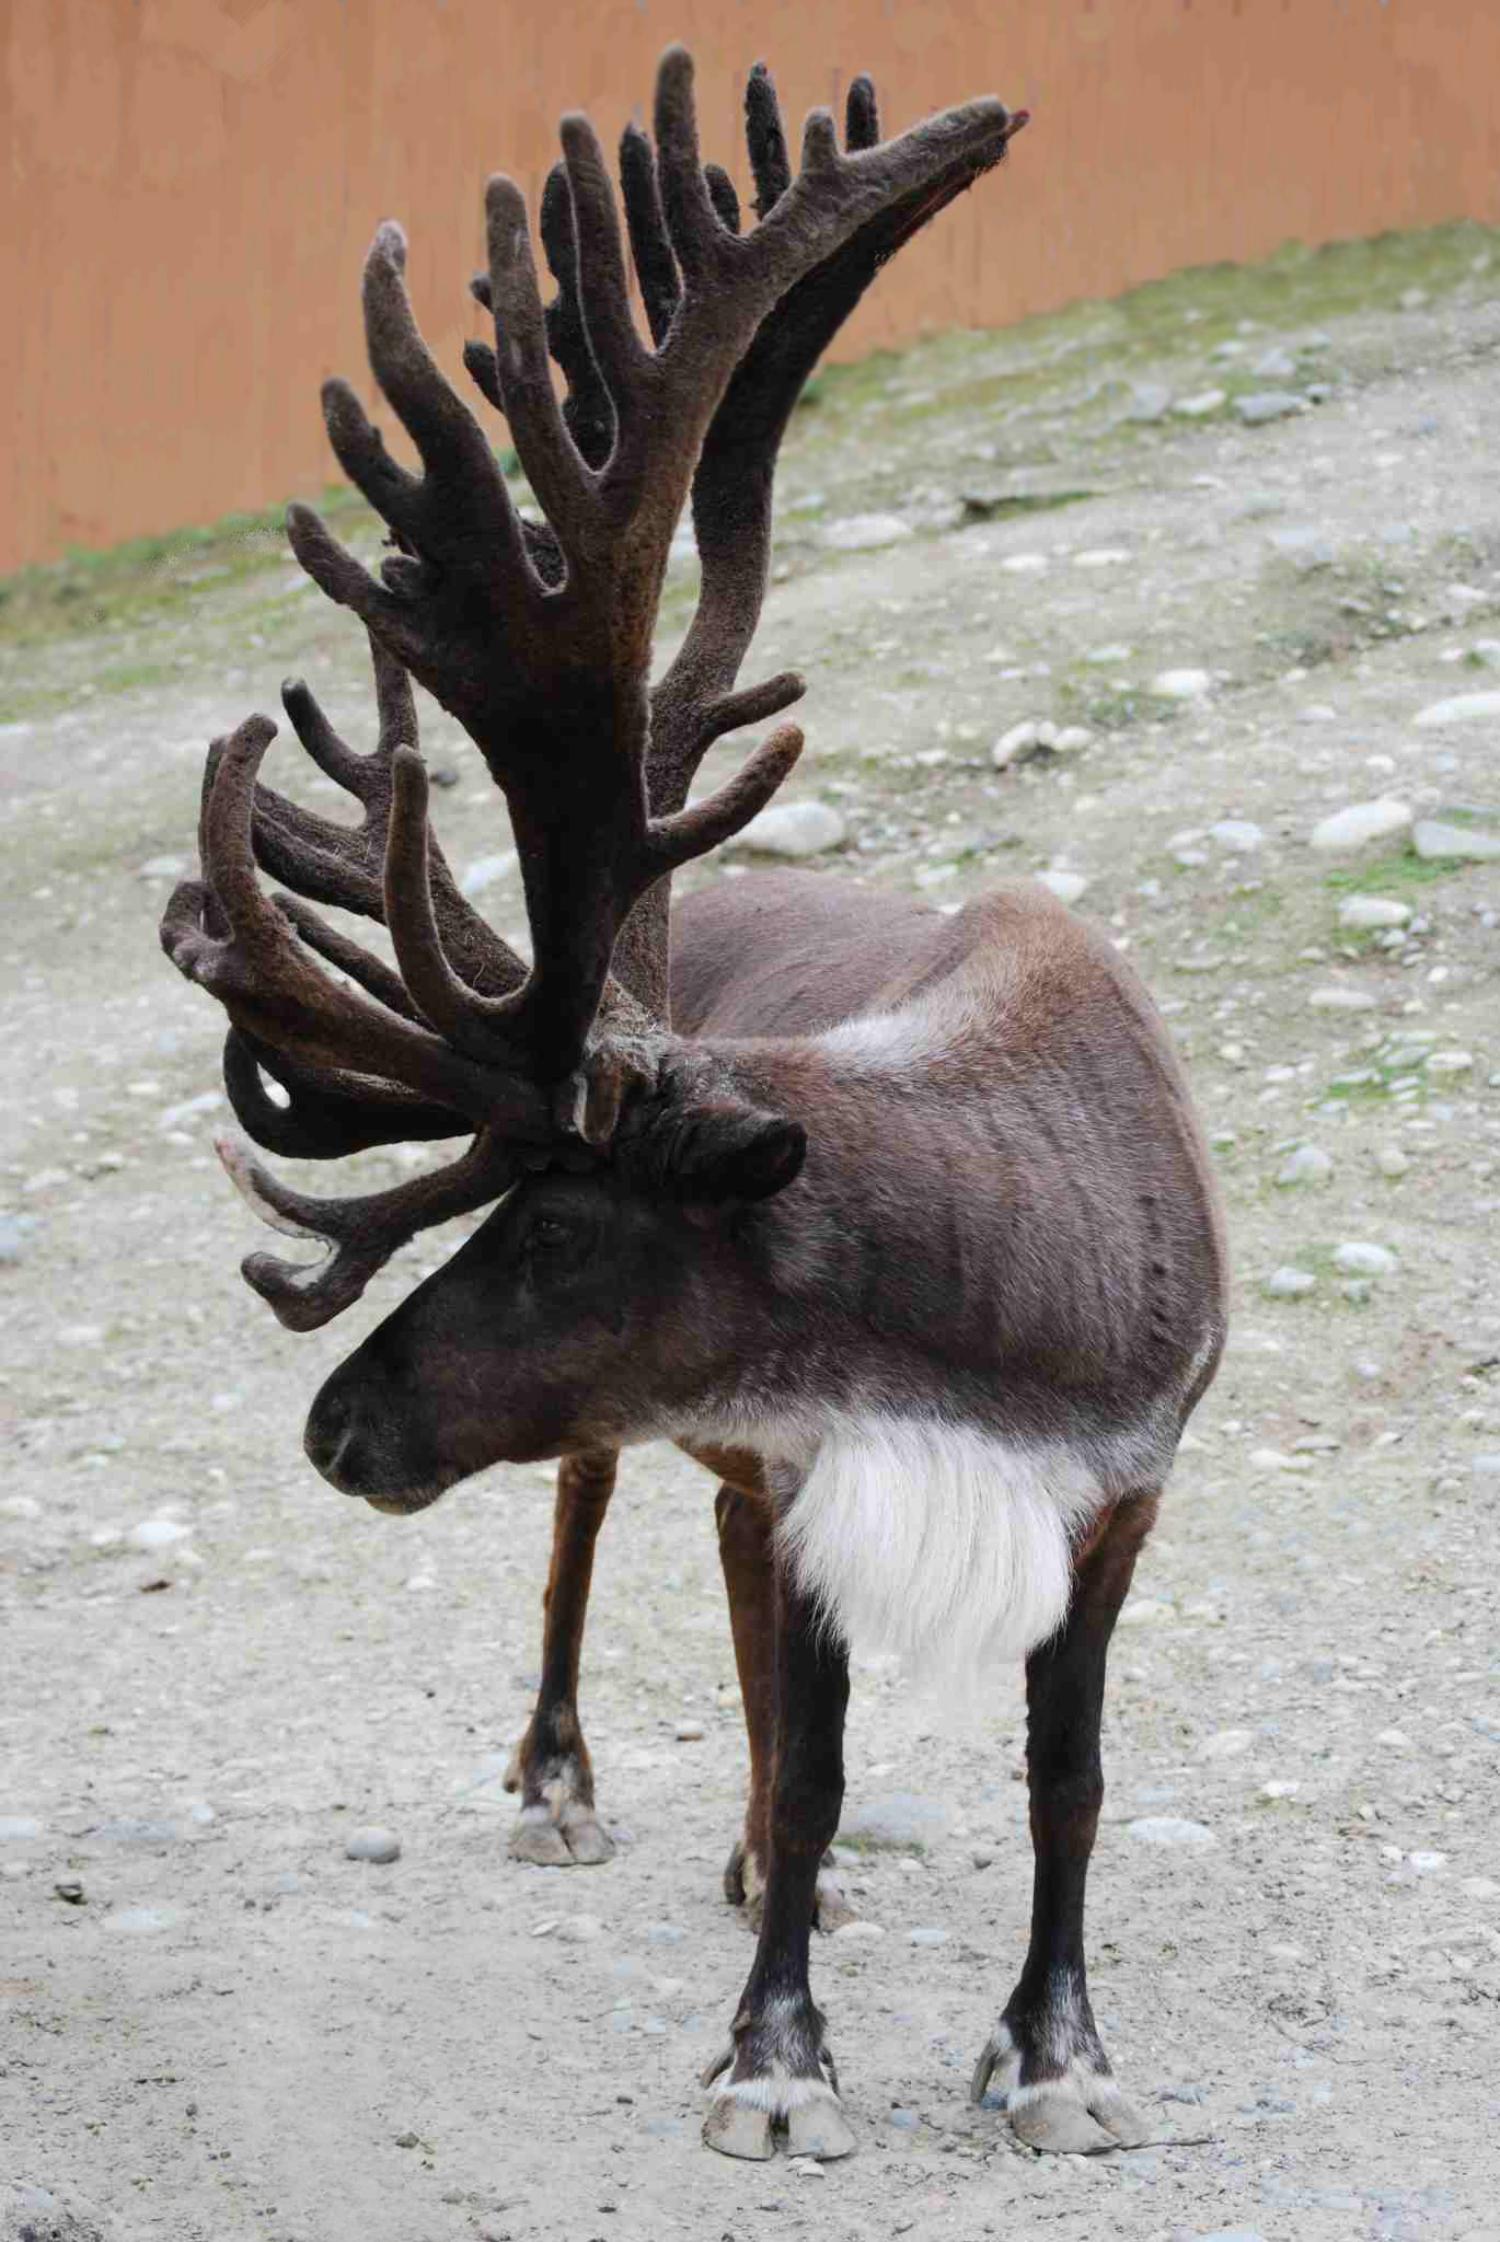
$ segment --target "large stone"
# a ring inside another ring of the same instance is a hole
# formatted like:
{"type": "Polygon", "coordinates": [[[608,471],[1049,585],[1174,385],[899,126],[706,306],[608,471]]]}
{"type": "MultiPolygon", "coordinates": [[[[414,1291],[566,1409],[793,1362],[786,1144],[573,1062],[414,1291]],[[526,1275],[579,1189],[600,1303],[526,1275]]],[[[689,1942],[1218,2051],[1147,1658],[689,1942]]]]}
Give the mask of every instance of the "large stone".
{"type": "Polygon", "coordinates": [[[1500,723],[1500,691],[1492,690],[1448,697],[1426,706],[1417,713],[1412,722],[1419,728],[1446,728],[1476,723],[1500,723]]]}
{"type": "Polygon", "coordinates": [[[1414,820],[1410,805],[1394,797],[1380,797],[1372,800],[1351,804],[1321,819],[1313,828],[1309,837],[1311,846],[1317,850],[1331,852],[1354,849],[1407,831],[1414,820]]]}
{"type": "Polygon", "coordinates": [[[843,845],[848,833],[842,813],[823,801],[809,800],[774,804],[752,819],[739,835],[735,845],[788,859],[806,858],[843,845]]]}
{"type": "Polygon", "coordinates": [[[1411,905],[1391,898],[1357,894],[1346,897],[1339,906],[1338,917],[1340,926],[1355,931],[1369,931],[1403,926],[1412,916],[1411,905]]]}
{"type": "Polygon", "coordinates": [[[1183,668],[1163,670],[1153,678],[1150,690],[1158,698],[1179,701],[1189,701],[1207,696],[1213,687],[1210,673],[1200,669],[1183,668]]]}
{"type": "Polygon", "coordinates": [[[1299,413],[1306,409],[1306,402],[1303,397],[1287,391],[1269,390],[1240,396],[1235,401],[1235,410],[1242,423],[1247,426],[1258,426],[1299,413]]]}
{"type": "Polygon", "coordinates": [[[949,1807],[943,1801],[908,1793],[896,1793],[867,1800],[847,1811],[840,1825],[839,1840],[874,1847],[921,1848],[936,1842],[946,1833],[952,1819],[949,1807]]]}
{"type": "Polygon", "coordinates": [[[911,538],[914,533],[909,524],[900,517],[890,513],[867,513],[831,522],[820,533],[823,546],[838,551],[860,551],[887,547],[911,538]]]}
{"type": "Polygon", "coordinates": [[[1417,822],[1412,833],[1413,845],[1419,857],[1429,860],[1451,858],[1474,862],[1500,860],[1500,832],[1451,822],[1441,819],[1425,819],[1417,822]]]}

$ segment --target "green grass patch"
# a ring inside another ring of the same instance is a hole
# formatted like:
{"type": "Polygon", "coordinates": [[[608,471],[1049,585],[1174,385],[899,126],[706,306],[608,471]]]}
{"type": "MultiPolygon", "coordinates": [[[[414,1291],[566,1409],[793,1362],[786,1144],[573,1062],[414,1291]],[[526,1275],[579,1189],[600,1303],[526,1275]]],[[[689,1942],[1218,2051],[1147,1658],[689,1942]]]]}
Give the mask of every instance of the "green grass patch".
{"type": "Polygon", "coordinates": [[[1454,857],[1423,858],[1413,849],[1406,849],[1363,864],[1358,868],[1341,869],[1325,875],[1325,886],[1335,893],[1378,894],[1391,887],[1424,887],[1469,868],[1465,859],[1454,857]]]}

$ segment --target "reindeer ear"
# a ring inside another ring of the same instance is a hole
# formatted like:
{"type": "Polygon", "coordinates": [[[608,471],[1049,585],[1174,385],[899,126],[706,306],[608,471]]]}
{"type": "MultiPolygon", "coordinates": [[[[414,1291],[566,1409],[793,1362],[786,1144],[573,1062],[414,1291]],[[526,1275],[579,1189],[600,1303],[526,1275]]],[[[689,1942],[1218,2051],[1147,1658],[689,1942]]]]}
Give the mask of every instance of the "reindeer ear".
{"type": "Polygon", "coordinates": [[[801,1169],[807,1152],[807,1132],[801,1123],[728,1100],[692,1104],[679,1110],[665,1129],[657,1133],[654,1163],[667,1189],[691,1205],[710,1207],[761,1201],[791,1185],[801,1169]]]}

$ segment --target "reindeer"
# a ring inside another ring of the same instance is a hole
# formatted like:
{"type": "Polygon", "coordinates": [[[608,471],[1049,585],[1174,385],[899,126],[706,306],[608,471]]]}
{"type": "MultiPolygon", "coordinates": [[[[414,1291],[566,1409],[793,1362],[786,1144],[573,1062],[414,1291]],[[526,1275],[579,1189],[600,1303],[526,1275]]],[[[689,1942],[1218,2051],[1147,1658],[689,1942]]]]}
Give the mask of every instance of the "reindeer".
{"type": "Polygon", "coordinates": [[[521,1762],[534,1858],[602,1850],[574,1691],[592,1544],[624,1445],[669,1438],[717,1475],[719,1533],[750,1744],[749,1802],[729,1884],[760,1899],[756,1955],[711,2087],[704,2137],[730,2156],[843,2155],[854,2145],[808,1972],[820,1866],[838,1825],[851,1639],[973,1668],[993,1657],[1025,1659],[1034,1894],[1029,1952],[974,2072],[976,2100],[997,2072],[1014,2132],[1035,2147],[1076,2152],[1141,2138],[1094,2029],[1083,1952],[1084,1884],[1102,1798],[1098,1735],[1107,1645],[1186,1418],[1211,1378],[1224,1333],[1222,1240],[1210,1170],[1173,1051],[1123,959],[1036,885],[1016,885],[946,915],[848,881],[786,875],[709,886],[669,919],[670,875],[743,829],[794,765],[802,735],[783,724],[706,800],[688,792],[711,743],[792,705],[800,678],[737,686],[765,588],[774,461],[796,394],[884,259],[998,160],[1025,116],[979,100],[882,142],[868,82],[851,88],[844,146],[815,111],[793,177],[770,79],[752,74],[746,112],[758,224],[745,231],[727,176],[699,161],[689,57],[674,48],[660,65],[652,141],[631,127],[619,155],[630,254],[652,340],[636,329],[616,200],[588,121],[568,116],[539,217],[557,297],[543,310],[522,195],[502,176],[487,189],[489,272],[476,286],[497,338],[465,352],[480,391],[502,412],[543,518],[516,510],[484,429],[436,368],[409,310],[400,230],[381,227],[364,268],[364,316],[375,379],[418,446],[420,475],[395,463],[346,384],[326,385],[324,417],[341,466],[389,526],[395,548],[372,576],[301,506],[287,520],[299,562],[370,634],[380,719],[373,753],[351,751],[300,682],[283,699],[302,747],[364,810],[358,829],[317,818],[258,779],[275,726],[257,715],[210,751],[200,828],[201,878],[176,890],[162,924],[167,954],[227,1009],[226,1086],[239,1122],[264,1149],[322,1159],[397,1141],[468,1139],[452,1162],[374,1194],[324,1202],[291,1189],[232,1143],[225,1164],[265,1218],[331,1249],[312,1270],[254,1254],[244,1275],[294,1331],[328,1322],[419,1229],[490,1207],[482,1224],[324,1383],[307,1420],[306,1452],[332,1486],[402,1515],[495,1462],[561,1458],[546,1679],[521,1762]],[[430,828],[409,677],[462,723],[507,799],[533,946],[527,966],[461,896],[430,828]],[[677,658],[649,684],[654,621],[672,534],[689,496],[703,572],[697,611],[677,658]],[[395,965],[358,944],[320,904],[384,924],[395,965]]]}

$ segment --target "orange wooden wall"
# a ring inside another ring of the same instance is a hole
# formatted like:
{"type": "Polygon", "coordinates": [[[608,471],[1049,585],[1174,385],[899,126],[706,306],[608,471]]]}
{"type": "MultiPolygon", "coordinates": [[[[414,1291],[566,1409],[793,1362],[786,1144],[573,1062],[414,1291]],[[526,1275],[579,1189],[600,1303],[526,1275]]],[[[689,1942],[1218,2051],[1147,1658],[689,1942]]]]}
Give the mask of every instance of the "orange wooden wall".
{"type": "Polygon", "coordinates": [[[409,228],[417,310],[446,365],[475,326],[464,284],[479,255],[482,180],[505,167],[534,192],[550,160],[558,111],[585,105],[608,136],[649,96],[654,58],[672,36],[698,53],[704,149],[728,161],[739,146],[739,82],[752,59],[770,61],[789,112],[837,99],[848,72],[875,74],[889,125],[987,89],[1036,113],[1011,162],[894,269],[849,334],[850,352],[947,324],[995,324],[1199,262],[1258,257],[1290,238],[1316,240],[1500,212],[1500,0],[743,0],[112,0],[0,0],[0,128],[5,198],[0,243],[0,422],[8,436],[0,568],[314,491],[334,474],[316,407],[317,382],[334,369],[366,379],[357,315],[359,261],[376,219],[396,214],[409,228]]]}

